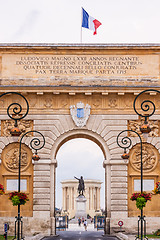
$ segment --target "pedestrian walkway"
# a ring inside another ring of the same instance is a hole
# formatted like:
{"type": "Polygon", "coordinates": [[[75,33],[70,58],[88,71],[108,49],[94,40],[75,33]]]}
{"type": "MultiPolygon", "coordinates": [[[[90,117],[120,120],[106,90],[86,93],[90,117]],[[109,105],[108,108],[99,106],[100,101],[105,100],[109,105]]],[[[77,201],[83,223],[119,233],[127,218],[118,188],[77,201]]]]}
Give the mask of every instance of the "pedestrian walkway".
{"type": "Polygon", "coordinates": [[[104,231],[102,230],[96,231],[98,230],[94,228],[94,224],[89,223],[87,229],[87,231],[86,232],[82,223],[80,227],[77,223],[69,223],[68,229],[65,230],[67,231],[58,231],[57,229],[57,236],[52,236],[43,238],[43,240],[55,240],[53,239],[60,240],[66,239],[71,240],[118,240],[118,238],[116,236],[104,235],[104,231]]]}
{"type": "Polygon", "coordinates": [[[113,236],[105,235],[105,236],[101,233],[103,232],[87,231],[57,231],[57,236],[52,236],[43,238],[40,240],[44,239],[42,240],[117,240],[119,239],[113,236]]]}
{"type": "MultiPolygon", "coordinates": [[[[80,227],[78,224],[70,224],[69,222],[68,229],[65,230],[68,231],[82,231],[80,232],[85,231],[85,229],[82,223],[80,227]]],[[[94,224],[92,223],[93,224],[88,224],[87,229],[87,231],[98,231],[96,230],[98,229],[94,228],[94,224]]],[[[101,230],[102,232],[104,231],[102,230],[101,230]]]]}

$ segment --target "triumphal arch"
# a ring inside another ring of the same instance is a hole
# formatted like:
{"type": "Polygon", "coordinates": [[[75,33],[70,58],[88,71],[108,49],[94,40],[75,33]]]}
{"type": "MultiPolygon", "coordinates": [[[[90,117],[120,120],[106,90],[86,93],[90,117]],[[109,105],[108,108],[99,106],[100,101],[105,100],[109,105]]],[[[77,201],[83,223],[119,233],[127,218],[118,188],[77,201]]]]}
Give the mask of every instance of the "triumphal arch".
{"type": "MultiPolygon", "coordinates": [[[[33,130],[41,131],[45,137],[46,143],[43,149],[39,151],[40,161],[32,161],[32,152],[29,145],[29,140],[32,136],[25,137],[22,147],[23,151],[21,171],[22,189],[27,195],[29,200],[21,209],[24,225],[24,233],[36,234],[41,233],[48,235],[55,234],[55,185],[57,163],[56,156],[59,149],[64,143],[73,138],[86,138],[95,142],[101,149],[104,155],[103,165],[105,172],[105,214],[106,222],[105,231],[113,233],[118,226],[118,221],[123,220],[123,228],[130,233],[137,231],[137,217],[141,213],[130,199],[132,193],[140,190],[140,149],[139,140],[133,133],[129,135],[134,143],[130,150],[130,160],[122,159],[123,150],[117,145],[116,138],[120,131],[128,129],[139,131],[142,120],[135,112],[133,108],[133,102],[138,93],[146,89],[152,88],[160,90],[160,45],[73,45],[35,44],[0,44],[0,93],[13,92],[18,92],[25,96],[29,103],[29,114],[17,124],[23,133],[33,130]]],[[[17,209],[8,198],[8,194],[15,189],[17,178],[19,137],[12,137],[9,132],[13,126],[13,122],[6,113],[8,104],[17,101],[22,101],[12,93],[0,98],[0,115],[1,125],[0,148],[0,183],[5,187],[5,194],[0,196],[0,228],[3,232],[3,225],[6,221],[10,223],[10,231],[14,231],[14,218],[17,213],[17,209]]],[[[148,139],[143,141],[144,183],[145,191],[152,192],[156,182],[160,179],[160,165],[159,161],[160,141],[160,133],[159,129],[160,123],[160,94],[153,92],[148,92],[145,96],[156,103],[156,113],[148,120],[151,128],[148,139]]],[[[153,196],[151,202],[147,202],[144,212],[147,222],[147,228],[150,232],[159,228],[160,220],[160,205],[159,196],[153,196]]]]}

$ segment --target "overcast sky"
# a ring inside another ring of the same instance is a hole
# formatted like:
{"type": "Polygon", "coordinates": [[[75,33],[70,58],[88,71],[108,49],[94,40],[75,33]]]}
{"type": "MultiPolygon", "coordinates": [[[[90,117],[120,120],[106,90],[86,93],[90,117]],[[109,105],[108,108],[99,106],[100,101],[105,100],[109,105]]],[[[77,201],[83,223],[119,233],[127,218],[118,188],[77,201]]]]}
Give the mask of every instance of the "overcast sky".
{"type": "Polygon", "coordinates": [[[160,0],[90,0],[0,0],[0,43],[76,43],[80,43],[81,21],[81,6],[93,17],[100,21],[103,24],[97,29],[98,34],[93,37],[93,32],[87,29],[83,28],[82,34],[83,36],[83,43],[160,43],[160,32],[159,28],[160,18],[160,0]]]}

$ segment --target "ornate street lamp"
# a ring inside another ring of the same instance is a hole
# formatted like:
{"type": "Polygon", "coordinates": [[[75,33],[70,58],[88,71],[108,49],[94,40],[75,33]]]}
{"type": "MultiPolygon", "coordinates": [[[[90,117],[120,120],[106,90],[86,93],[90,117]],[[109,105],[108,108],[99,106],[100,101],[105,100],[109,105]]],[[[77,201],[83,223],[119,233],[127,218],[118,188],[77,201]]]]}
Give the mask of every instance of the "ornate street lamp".
{"type": "MultiPolygon", "coordinates": [[[[141,106],[140,104],[140,109],[137,110],[136,106],[136,102],[139,97],[140,96],[145,93],[154,92],[160,93],[160,91],[153,89],[148,89],[141,92],[135,97],[133,105],[134,109],[134,110],[140,117],[144,118],[144,123],[140,128],[141,133],[142,133],[144,138],[146,139],[148,134],[151,130],[148,124],[148,123],[147,119],[155,113],[155,104],[150,100],[146,100],[142,101],[141,106]]],[[[123,136],[121,135],[125,132],[132,132],[136,133],[139,138],[140,142],[140,146],[141,146],[140,150],[141,164],[141,194],[143,191],[143,170],[142,151],[142,139],[139,133],[135,131],[131,130],[125,130],[121,132],[120,132],[117,137],[117,142],[118,146],[124,149],[124,153],[122,156],[123,159],[128,159],[129,157],[130,156],[126,153],[126,149],[131,147],[132,143],[132,141],[130,137],[128,136],[121,138],[121,145],[120,142],[120,135],[123,136]]],[[[144,219],[143,212],[143,207],[141,210],[141,216],[139,216],[138,223],[138,237],[135,239],[139,239],[140,235],[141,235],[141,240],[143,240],[143,236],[144,234],[144,239],[148,239],[146,237],[146,223],[144,219]],[[140,222],[141,227],[141,231],[139,234],[139,220],[140,222]],[[144,232],[143,229],[143,223],[144,225],[144,232]]]]}
{"type": "MultiPolygon", "coordinates": [[[[118,146],[124,149],[124,153],[121,157],[126,160],[129,158],[129,154],[126,153],[126,149],[129,149],[132,145],[132,141],[130,137],[128,136],[123,136],[123,133],[128,132],[132,132],[136,134],[139,138],[140,142],[140,152],[141,156],[140,154],[141,166],[141,194],[143,191],[143,170],[142,153],[142,139],[139,133],[135,131],[131,130],[124,130],[120,132],[117,137],[117,142],[118,146]],[[124,137],[121,137],[122,136],[124,137]]],[[[141,210],[140,223],[141,221],[141,239],[143,239],[143,224],[144,220],[143,211],[143,207],[141,210]]],[[[139,226],[138,228],[138,239],[139,237],[139,226]]],[[[139,225],[139,221],[138,219],[138,223],[139,225]]]]}
{"type": "MultiPolygon", "coordinates": [[[[22,141],[25,136],[29,133],[38,133],[40,135],[41,139],[41,140],[36,136],[31,140],[29,146],[30,144],[31,149],[35,150],[35,152],[32,158],[34,161],[38,161],[40,158],[37,153],[37,151],[43,148],[45,144],[45,139],[42,133],[38,132],[40,131],[32,130],[34,131],[29,131],[23,134],[20,139],[19,144],[19,160],[18,183],[18,192],[20,192],[20,188],[21,172],[21,151],[22,141]]],[[[20,214],[20,202],[18,205],[18,217],[16,217],[15,230],[15,239],[17,236],[17,240],[23,239],[22,232],[22,222],[20,214]],[[16,222],[17,224],[17,234],[16,231],[16,222]],[[21,232],[20,229],[20,224],[21,226],[21,232]],[[20,236],[21,234],[21,238],[20,236]]]]}
{"type": "MultiPolygon", "coordinates": [[[[20,136],[21,134],[21,132],[18,126],[17,122],[22,119],[28,114],[29,110],[29,104],[27,100],[22,94],[15,92],[8,92],[0,95],[0,97],[2,97],[6,95],[14,94],[19,96],[23,98],[26,104],[25,113],[22,113],[22,107],[18,102],[10,104],[7,109],[7,114],[9,117],[10,118],[15,121],[14,126],[11,130],[10,132],[12,136],[20,136]]],[[[31,149],[35,150],[35,152],[32,158],[34,161],[38,161],[40,158],[37,153],[37,151],[43,148],[45,144],[45,140],[44,136],[38,131],[34,130],[33,131],[29,131],[23,134],[20,139],[19,144],[19,155],[18,182],[18,192],[20,192],[20,188],[21,172],[21,147],[23,138],[29,133],[37,133],[40,135],[41,139],[41,140],[37,137],[36,136],[30,141],[30,145],[31,149]]],[[[18,204],[18,217],[16,217],[15,226],[15,236],[14,240],[17,236],[17,240],[23,239],[22,232],[22,222],[20,214],[20,204],[18,204]],[[21,225],[21,238],[20,235],[20,223],[21,225]],[[16,223],[17,225],[17,233],[16,230],[16,223]]]]}
{"type": "Polygon", "coordinates": [[[20,136],[21,132],[19,128],[18,127],[18,123],[17,125],[18,120],[20,120],[24,118],[25,118],[29,111],[29,104],[27,100],[22,94],[15,92],[6,92],[8,93],[4,93],[0,95],[0,97],[2,97],[6,95],[14,94],[19,96],[23,98],[26,104],[25,114],[22,114],[22,106],[18,103],[13,103],[8,106],[7,110],[7,114],[11,119],[15,121],[14,126],[11,130],[10,132],[12,136],[20,136]]]}
{"type": "Polygon", "coordinates": [[[133,104],[134,111],[138,114],[137,115],[143,118],[144,118],[144,123],[140,128],[140,130],[143,135],[144,139],[147,139],[148,134],[151,130],[151,128],[149,127],[147,119],[155,113],[155,104],[150,100],[146,100],[142,101],[141,106],[140,104],[140,108],[139,111],[136,107],[136,102],[139,97],[144,93],[151,92],[151,91],[154,92],[160,93],[160,91],[153,89],[147,89],[149,90],[145,90],[139,93],[135,98],[133,104]],[[152,106],[152,110],[151,108],[152,106]]]}

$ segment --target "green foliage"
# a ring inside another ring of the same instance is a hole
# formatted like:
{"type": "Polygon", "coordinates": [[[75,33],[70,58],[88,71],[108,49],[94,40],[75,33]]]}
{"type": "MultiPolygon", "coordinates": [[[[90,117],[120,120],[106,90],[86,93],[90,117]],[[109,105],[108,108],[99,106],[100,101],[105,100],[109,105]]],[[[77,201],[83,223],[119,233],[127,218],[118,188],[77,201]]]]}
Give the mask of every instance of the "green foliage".
{"type": "Polygon", "coordinates": [[[155,235],[146,235],[150,240],[150,238],[153,239],[160,239],[160,237],[155,235]]]}
{"type": "Polygon", "coordinates": [[[158,229],[155,233],[156,236],[160,236],[160,229],[158,229]]]}
{"type": "MultiPolygon", "coordinates": [[[[146,236],[147,238],[152,240],[153,239],[160,239],[160,236],[155,235],[155,233],[153,234],[147,234],[146,236]]],[[[139,239],[141,236],[140,234],[139,239]]],[[[144,236],[143,235],[143,237],[144,237],[144,236]]],[[[145,237],[145,239],[146,239],[146,238],[145,237]]]]}
{"type": "Polygon", "coordinates": [[[138,197],[136,201],[136,204],[137,208],[141,210],[141,208],[142,210],[144,206],[145,208],[146,203],[146,199],[143,197],[138,197]]]}
{"type": "MultiPolygon", "coordinates": [[[[12,236],[7,236],[7,239],[9,240],[13,240],[15,238],[12,236]]],[[[6,239],[2,236],[4,235],[0,235],[0,240],[4,240],[6,239]]]]}
{"type": "Polygon", "coordinates": [[[13,206],[19,205],[17,204],[23,205],[27,202],[25,201],[29,201],[29,200],[26,194],[22,192],[19,192],[16,191],[9,193],[9,198],[12,202],[13,206]]]}
{"type": "Polygon", "coordinates": [[[13,206],[18,206],[16,205],[20,204],[20,200],[18,196],[13,196],[12,198],[12,202],[13,206]]]}

